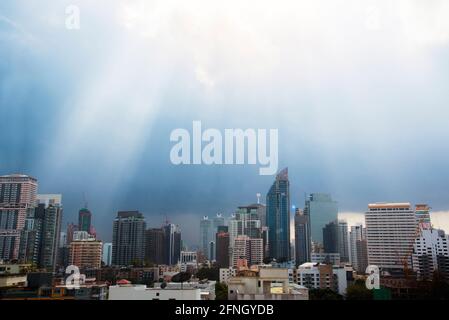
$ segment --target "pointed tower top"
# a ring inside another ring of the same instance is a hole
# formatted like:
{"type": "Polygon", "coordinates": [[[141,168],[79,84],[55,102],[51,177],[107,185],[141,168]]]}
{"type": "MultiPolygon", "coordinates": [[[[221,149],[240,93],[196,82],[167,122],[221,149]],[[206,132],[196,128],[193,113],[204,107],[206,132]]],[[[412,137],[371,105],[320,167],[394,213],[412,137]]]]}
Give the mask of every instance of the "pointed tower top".
{"type": "Polygon", "coordinates": [[[280,171],[279,172],[276,177],[276,180],[288,180],[288,167],[285,168],[280,171]]]}

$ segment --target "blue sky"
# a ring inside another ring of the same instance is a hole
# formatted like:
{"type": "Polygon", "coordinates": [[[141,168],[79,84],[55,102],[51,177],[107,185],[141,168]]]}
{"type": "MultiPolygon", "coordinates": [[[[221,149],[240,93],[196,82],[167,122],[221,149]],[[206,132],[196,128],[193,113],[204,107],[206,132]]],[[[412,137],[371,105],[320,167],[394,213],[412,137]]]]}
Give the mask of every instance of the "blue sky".
{"type": "Polygon", "coordinates": [[[191,128],[192,120],[201,120],[205,128],[275,128],[279,130],[279,164],[289,167],[293,203],[302,207],[305,192],[330,192],[338,202],[341,213],[362,213],[369,202],[392,201],[428,202],[438,213],[438,224],[448,226],[449,194],[449,107],[449,4],[445,1],[281,1],[127,1],[7,1],[0,5],[0,173],[22,172],[36,176],[40,182],[40,192],[62,193],[65,207],[65,223],[74,219],[86,193],[100,237],[110,240],[113,219],[118,209],[138,209],[145,213],[150,226],[159,226],[167,214],[170,220],[181,225],[188,245],[197,242],[198,219],[203,215],[230,214],[237,206],[254,202],[256,192],[266,194],[274,177],[258,176],[258,166],[174,166],[169,162],[170,132],[177,128],[191,128]],[[70,3],[80,7],[80,30],[67,30],[65,9],[70,3]]]}

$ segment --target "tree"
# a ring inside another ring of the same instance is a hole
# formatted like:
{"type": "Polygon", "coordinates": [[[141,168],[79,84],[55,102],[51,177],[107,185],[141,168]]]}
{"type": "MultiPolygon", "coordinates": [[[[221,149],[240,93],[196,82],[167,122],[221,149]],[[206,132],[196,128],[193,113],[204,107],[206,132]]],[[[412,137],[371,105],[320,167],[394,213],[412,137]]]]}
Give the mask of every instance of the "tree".
{"type": "Polygon", "coordinates": [[[217,282],[215,285],[215,293],[216,297],[215,300],[228,300],[228,287],[225,283],[217,282]]]}
{"type": "Polygon", "coordinates": [[[366,288],[365,281],[358,279],[351,285],[347,287],[347,291],[346,298],[348,300],[371,300],[373,299],[373,295],[372,291],[366,288]]]}
{"type": "Polygon", "coordinates": [[[199,269],[196,275],[200,280],[207,279],[213,281],[218,281],[219,279],[219,269],[218,267],[206,268],[208,267],[204,267],[199,269]]]}

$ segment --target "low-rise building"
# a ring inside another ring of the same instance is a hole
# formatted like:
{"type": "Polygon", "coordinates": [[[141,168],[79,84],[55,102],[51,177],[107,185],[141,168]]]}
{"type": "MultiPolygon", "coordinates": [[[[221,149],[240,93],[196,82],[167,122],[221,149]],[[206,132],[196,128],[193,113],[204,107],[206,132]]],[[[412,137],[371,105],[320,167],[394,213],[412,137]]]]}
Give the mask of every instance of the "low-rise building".
{"type": "Polygon", "coordinates": [[[228,287],[228,296],[229,300],[308,300],[308,290],[306,287],[290,283],[289,278],[288,269],[274,268],[260,268],[258,271],[254,270],[242,270],[237,272],[236,276],[232,277],[227,281],[228,287]]]}
{"type": "Polygon", "coordinates": [[[307,262],[299,266],[297,270],[297,283],[310,289],[330,289],[343,295],[346,294],[346,289],[348,284],[347,275],[348,271],[345,267],[341,267],[318,263],[307,262]]]}
{"type": "Polygon", "coordinates": [[[149,288],[145,285],[134,285],[128,282],[118,282],[117,285],[109,287],[109,300],[201,300],[201,289],[197,288],[149,288]]]}

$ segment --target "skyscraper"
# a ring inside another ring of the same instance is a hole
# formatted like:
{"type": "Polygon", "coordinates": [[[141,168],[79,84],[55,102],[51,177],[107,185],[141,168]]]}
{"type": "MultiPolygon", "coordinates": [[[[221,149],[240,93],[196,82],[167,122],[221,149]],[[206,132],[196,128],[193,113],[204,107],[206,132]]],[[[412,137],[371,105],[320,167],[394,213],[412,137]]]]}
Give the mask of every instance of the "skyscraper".
{"type": "Polygon", "coordinates": [[[334,221],[338,219],[338,205],[336,201],[333,201],[330,194],[318,193],[311,193],[305,203],[304,213],[308,215],[310,219],[311,230],[312,240],[314,242],[323,243],[323,235],[322,231],[326,224],[330,221],[334,221]]]}
{"type": "Polygon", "coordinates": [[[113,225],[112,258],[112,264],[115,265],[127,266],[136,263],[143,263],[145,254],[145,237],[146,223],[143,214],[137,211],[120,211],[114,221],[113,225]]]}
{"type": "Polygon", "coordinates": [[[306,262],[310,262],[311,256],[311,244],[310,225],[309,216],[303,213],[303,211],[296,207],[295,218],[295,247],[296,267],[306,262]]]}
{"type": "Polygon", "coordinates": [[[57,194],[47,194],[45,195],[37,195],[38,203],[38,207],[35,209],[39,211],[38,216],[43,216],[42,235],[41,240],[40,261],[39,266],[50,272],[55,271],[57,263],[57,257],[59,250],[59,243],[63,211],[62,206],[62,196],[57,194]]]}
{"type": "Polygon", "coordinates": [[[263,239],[259,238],[255,238],[253,239],[245,235],[240,235],[242,236],[237,236],[234,240],[232,267],[238,267],[238,260],[246,260],[248,266],[254,265],[258,265],[263,263],[263,239]]]}
{"type": "Polygon", "coordinates": [[[35,207],[38,184],[36,179],[26,175],[15,174],[0,176],[0,259],[9,260],[18,259],[19,254],[20,240],[21,233],[24,228],[27,215],[35,207]]]}
{"type": "Polygon", "coordinates": [[[362,224],[358,224],[351,226],[350,237],[350,260],[354,270],[360,273],[365,273],[367,265],[367,260],[366,235],[366,231],[362,224]]]}
{"type": "Polygon", "coordinates": [[[158,264],[156,265],[164,264],[166,260],[165,256],[166,252],[165,247],[165,231],[161,228],[151,228],[146,231],[145,261],[152,264],[158,264]]]}
{"type": "Polygon", "coordinates": [[[340,255],[341,262],[349,262],[349,252],[348,231],[348,225],[346,221],[344,220],[338,220],[338,251],[337,251],[340,255]]]}
{"type": "Polygon", "coordinates": [[[323,229],[323,240],[324,252],[327,253],[337,253],[339,252],[338,247],[338,221],[332,221],[325,225],[323,229]]]}
{"type": "Polygon", "coordinates": [[[376,203],[368,205],[368,210],[365,214],[367,240],[368,258],[369,264],[377,265],[379,268],[389,270],[402,270],[406,267],[411,267],[411,250],[417,234],[417,226],[415,214],[410,203],[376,203]]]}
{"type": "Polygon", "coordinates": [[[91,232],[91,225],[92,215],[91,211],[86,208],[83,208],[79,210],[78,229],[78,231],[85,231],[89,233],[91,232]]]}
{"type": "Polygon", "coordinates": [[[202,253],[206,256],[208,260],[211,260],[212,258],[210,254],[210,242],[215,241],[215,234],[212,221],[207,217],[209,216],[204,216],[202,220],[200,222],[200,242],[202,253]]]}
{"type": "Polygon", "coordinates": [[[173,265],[177,264],[180,258],[181,248],[181,232],[178,226],[174,224],[168,223],[163,226],[164,234],[164,241],[165,255],[166,261],[165,259],[165,264],[169,265],[173,265]]]}
{"type": "Polygon", "coordinates": [[[104,265],[108,266],[112,265],[112,243],[104,243],[103,245],[102,260],[104,264],[104,265]]]}
{"type": "Polygon", "coordinates": [[[267,195],[267,220],[269,239],[269,254],[270,258],[280,261],[286,261],[290,260],[290,196],[288,174],[288,168],[284,168],[277,176],[267,195]]]}
{"type": "Polygon", "coordinates": [[[216,262],[219,267],[224,268],[225,268],[229,267],[230,243],[230,239],[228,229],[227,227],[219,227],[219,230],[217,231],[216,238],[216,262]]]}

